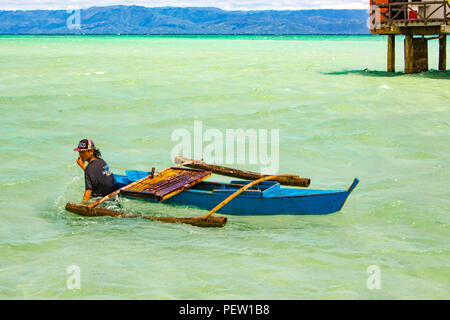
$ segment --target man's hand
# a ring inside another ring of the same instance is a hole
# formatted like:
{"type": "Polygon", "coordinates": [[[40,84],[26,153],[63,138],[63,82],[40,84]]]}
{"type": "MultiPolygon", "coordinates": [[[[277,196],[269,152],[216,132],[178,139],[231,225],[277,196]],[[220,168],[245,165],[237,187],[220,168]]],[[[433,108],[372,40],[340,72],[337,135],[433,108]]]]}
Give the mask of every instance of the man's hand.
{"type": "Polygon", "coordinates": [[[85,165],[84,161],[82,161],[81,157],[78,157],[78,159],[76,161],[79,166],[83,169],[84,172],[85,170],[85,165]]]}

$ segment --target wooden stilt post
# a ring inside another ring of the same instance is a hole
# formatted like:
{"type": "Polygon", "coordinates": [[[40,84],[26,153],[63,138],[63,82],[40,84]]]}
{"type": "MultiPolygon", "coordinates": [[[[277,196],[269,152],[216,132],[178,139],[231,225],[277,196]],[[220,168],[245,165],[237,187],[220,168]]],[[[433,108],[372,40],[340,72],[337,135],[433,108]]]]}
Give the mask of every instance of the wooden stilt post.
{"type": "Polygon", "coordinates": [[[428,71],[428,48],[427,44],[428,40],[424,38],[414,38],[412,34],[405,35],[404,50],[405,69],[405,73],[417,73],[421,72],[428,71]]]}
{"type": "Polygon", "coordinates": [[[387,72],[395,72],[395,35],[388,35],[388,45],[387,64],[387,72]]]}
{"type": "Polygon", "coordinates": [[[404,46],[404,59],[405,73],[412,73],[413,71],[413,50],[412,41],[413,37],[414,36],[406,34],[408,35],[405,35],[404,46]]]}
{"type": "Polygon", "coordinates": [[[447,34],[441,34],[441,36],[439,39],[439,70],[444,71],[446,70],[446,39],[447,34]]]}

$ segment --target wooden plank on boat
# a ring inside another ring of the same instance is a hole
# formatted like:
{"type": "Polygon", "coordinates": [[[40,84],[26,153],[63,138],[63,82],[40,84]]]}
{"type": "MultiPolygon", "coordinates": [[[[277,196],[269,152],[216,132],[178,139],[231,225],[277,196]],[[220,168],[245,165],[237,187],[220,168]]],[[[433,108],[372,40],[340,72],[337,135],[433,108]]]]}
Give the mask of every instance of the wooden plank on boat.
{"type": "MultiPolygon", "coordinates": [[[[204,162],[185,158],[178,156],[174,160],[176,164],[181,164],[188,167],[193,168],[205,170],[221,175],[225,176],[234,177],[247,180],[256,180],[269,175],[264,175],[254,172],[242,170],[221,166],[216,165],[208,164],[204,162]]],[[[310,183],[310,178],[303,178],[296,175],[281,175],[270,180],[275,181],[283,185],[295,186],[304,187],[309,187],[310,183]]]]}
{"type": "Polygon", "coordinates": [[[157,199],[158,201],[162,201],[188,188],[189,188],[211,176],[211,172],[202,170],[189,169],[183,168],[172,167],[164,170],[152,178],[151,175],[142,180],[138,183],[122,189],[121,193],[132,196],[157,199]]]}

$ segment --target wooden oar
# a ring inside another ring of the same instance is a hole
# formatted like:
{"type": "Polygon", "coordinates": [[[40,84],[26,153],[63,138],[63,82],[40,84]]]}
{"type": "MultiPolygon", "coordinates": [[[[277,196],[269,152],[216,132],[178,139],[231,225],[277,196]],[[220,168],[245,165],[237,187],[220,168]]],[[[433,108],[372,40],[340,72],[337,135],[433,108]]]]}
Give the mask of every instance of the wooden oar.
{"type": "Polygon", "coordinates": [[[68,202],[66,205],[65,209],[70,212],[75,213],[79,215],[92,217],[99,216],[108,216],[122,218],[140,218],[150,220],[159,221],[165,223],[178,223],[187,224],[199,227],[224,227],[227,221],[227,217],[219,216],[210,217],[207,219],[201,216],[197,217],[162,217],[142,216],[113,210],[101,207],[97,207],[89,208],[85,205],[68,202]]]}
{"type": "Polygon", "coordinates": [[[212,218],[210,216],[220,209],[233,199],[244,191],[256,184],[266,180],[272,180],[275,178],[293,176],[291,175],[286,174],[282,174],[280,175],[275,175],[263,177],[257,180],[251,182],[241,188],[232,194],[210,211],[204,216],[204,219],[208,219],[212,218]]]}
{"type": "MultiPolygon", "coordinates": [[[[238,178],[246,180],[254,180],[265,177],[269,175],[264,175],[254,172],[242,170],[221,166],[216,165],[208,164],[202,161],[200,161],[184,158],[180,156],[176,156],[174,160],[176,164],[182,165],[183,162],[187,167],[205,170],[220,175],[238,178]]],[[[279,175],[275,178],[270,179],[284,185],[304,187],[309,187],[310,183],[310,178],[303,178],[296,175],[279,175]]]]}

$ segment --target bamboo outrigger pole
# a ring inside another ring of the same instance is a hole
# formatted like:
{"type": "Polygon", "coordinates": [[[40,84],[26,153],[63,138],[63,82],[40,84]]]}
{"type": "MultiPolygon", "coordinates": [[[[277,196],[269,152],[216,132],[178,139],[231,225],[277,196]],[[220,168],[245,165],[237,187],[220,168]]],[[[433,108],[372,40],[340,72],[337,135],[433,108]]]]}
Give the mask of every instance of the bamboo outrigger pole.
{"type": "Polygon", "coordinates": [[[287,177],[291,177],[296,175],[283,174],[281,175],[276,175],[266,176],[259,179],[251,182],[241,188],[232,194],[210,211],[203,217],[206,221],[206,219],[210,219],[213,217],[209,217],[216,212],[241,193],[254,185],[263,181],[269,180],[273,180],[276,178],[287,177]]]}
{"type": "MultiPolygon", "coordinates": [[[[186,163],[182,165],[192,168],[206,170],[216,174],[248,180],[255,180],[259,179],[263,177],[267,177],[269,175],[264,175],[254,172],[236,169],[227,167],[208,164],[204,162],[196,160],[188,159],[180,156],[176,156],[174,160],[176,164],[186,163]]],[[[296,175],[278,175],[275,177],[268,180],[270,180],[278,182],[283,185],[295,186],[304,187],[309,187],[310,183],[310,178],[303,178],[296,175]]]]}

